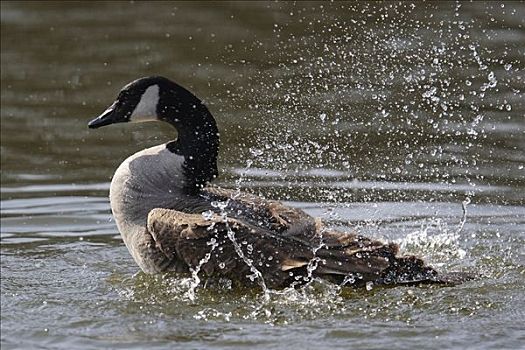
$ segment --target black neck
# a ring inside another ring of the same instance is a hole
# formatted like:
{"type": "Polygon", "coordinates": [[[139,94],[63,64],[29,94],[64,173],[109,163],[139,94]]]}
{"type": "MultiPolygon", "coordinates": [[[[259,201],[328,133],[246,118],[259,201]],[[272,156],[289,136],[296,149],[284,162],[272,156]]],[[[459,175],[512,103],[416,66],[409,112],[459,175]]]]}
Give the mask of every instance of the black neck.
{"type": "Polygon", "coordinates": [[[191,96],[183,96],[191,99],[185,101],[178,98],[179,103],[175,106],[167,107],[164,111],[160,111],[163,119],[175,127],[178,132],[178,139],[167,144],[167,148],[172,152],[184,156],[185,160],[183,165],[183,169],[186,182],[185,189],[191,194],[195,194],[208,182],[218,176],[217,160],[219,145],[219,135],[215,120],[207,108],[203,103],[190,93],[191,96]]]}

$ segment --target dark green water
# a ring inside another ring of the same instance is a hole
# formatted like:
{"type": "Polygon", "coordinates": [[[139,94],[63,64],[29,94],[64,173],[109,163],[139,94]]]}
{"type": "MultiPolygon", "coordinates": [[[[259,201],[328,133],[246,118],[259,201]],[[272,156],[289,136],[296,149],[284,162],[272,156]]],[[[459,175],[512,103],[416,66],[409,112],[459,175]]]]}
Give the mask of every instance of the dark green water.
{"type": "Polygon", "coordinates": [[[490,3],[384,3],[148,2],[1,2],[1,349],[111,348],[382,349],[516,349],[524,347],[525,145],[525,4],[518,2],[490,3]],[[268,302],[259,290],[231,290],[228,285],[197,287],[194,302],[188,298],[191,279],[171,276],[147,276],[139,272],[123,244],[110,215],[107,194],[112,173],[129,154],[176,137],[168,126],[158,124],[118,125],[93,132],[85,124],[107,106],[126,82],[151,74],[167,75],[205,100],[221,127],[220,184],[279,199],[339,226],[355,228],[372,237],[399,242],[403,252],[419,254],[439,269],[473,271],[481,278],[455,287],[418,287],[345,291],[321,281],[302,291],[272,291],[268,302]],[[467,202],[465,224],[461,228],[463,201],[467,202]]]}

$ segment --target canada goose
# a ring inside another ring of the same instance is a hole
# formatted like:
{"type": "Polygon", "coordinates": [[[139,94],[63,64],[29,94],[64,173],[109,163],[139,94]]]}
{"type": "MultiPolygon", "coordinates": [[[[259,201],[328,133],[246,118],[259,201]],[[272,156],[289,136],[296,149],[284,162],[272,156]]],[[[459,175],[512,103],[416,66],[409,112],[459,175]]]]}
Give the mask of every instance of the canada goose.
{"type": "Polygon", "coordinates": [[[301,210],[285,206],[277,201],[267,200],[235,190],[222,189],[208,184],[218,175],[217,164],[219,136],[215,120],[205,105],[189,91],[164,77],[154,76],[137,79],[125,86],[111,106],[89,124],[90,129],[117,123],[161,120],[177,128],[178,136],[176,140],[143,150],[129,157],[118,167],[111,182],[110,195],[111,208],[119,230],[129,251],[142,270],[147,273],[159,273],[165,271],[189,272],[199,266],[201,274],[211,277],[226,277],[244,284],[252,284],[255,279],[263,279],[266,286],[273,288],[302,285],[316,276],[336,283],[357,286],[372,284],[455,283],[464,279],[465,275],[459,273],[441,274],[414,256],[396,256],[399,246],[391,243],[387,244],[352,233],[334,231],[301,210]]]}

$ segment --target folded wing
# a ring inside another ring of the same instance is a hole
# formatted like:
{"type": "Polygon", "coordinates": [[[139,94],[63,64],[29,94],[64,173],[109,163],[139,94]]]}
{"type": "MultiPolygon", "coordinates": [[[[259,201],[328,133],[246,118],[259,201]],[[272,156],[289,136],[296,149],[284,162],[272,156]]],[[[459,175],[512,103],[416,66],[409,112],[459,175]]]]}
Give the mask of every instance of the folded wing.
{"type": "MultiPolygon", "coordinates": [[[[345,233],[329,229],[302,212],[284,207],[278,201],[267,205],[257,215],[272,218],[272,223],[267,227],[256,226],[247,221],[216,214],[210,217],[199,214],[190,214],[168,209],[154,209],[149,213],[147,229],[156,243],[156,247],[166,256],[177,263],[171,265],[178,266],[181,262],[191,268],[200,267],[200,271],[211,277],[225,277],[235,280],[240,280],[243,284],[254,282],[254,267],[264,278],[266,285],[275,288],[302,284],[309,281],[313,277],[319,277],[339,284],[344,283],[360,286],[368,282],[379,284],[406,284],[426,282],[444,282],[438,279],[436,271],[425,265],[421,259],[411,256],[397,258],[398,246],[394,244],[387,244],[352,233],[345,233]]],[[[245,196],[237,207],[250,208],[256,202],[247,201],[245,196]]]]}

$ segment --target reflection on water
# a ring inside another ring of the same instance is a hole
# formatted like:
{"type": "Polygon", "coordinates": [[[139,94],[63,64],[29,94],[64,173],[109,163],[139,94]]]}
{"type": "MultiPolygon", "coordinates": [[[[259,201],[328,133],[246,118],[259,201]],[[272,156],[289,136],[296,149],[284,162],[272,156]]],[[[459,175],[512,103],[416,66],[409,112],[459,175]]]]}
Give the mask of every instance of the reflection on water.
{"type": "Polygon", "coordinates": [[[525,5],[518,3],[324,3],[223,2],[219,3],[65,2],[1,2],[1,287],[2,347],[161,347],[269,348],[274,346],[335,348],[442,347],[427,340],[446,337],[459,348],[518,348],[525,334],[518,321],[523,319],[523,273],[525,160],[525,119],[523,67],[525,5]],[[342,228],[356,228],[365,235],[398,242],[404,251],[422,256],[439,269],[476,271],[481,278],[451,289],[436,287],[348,290],[316,281],[304,290],[271,291],[269,300],[252,290],[238,290],[225,281],[196,288],[193,302],[186,297],[193,280],[171,276],[146,276],[139,272],[121,241],[111,217],[107,197],[108,183],[115,168],[128,154],[174,137],[173,131],[165,125],[125,125],[90,133],[85,123],[105,108],[121,85],[138,77],[162,73],[190,89],[207,102],[221,129],[220,184],[283,200],[342,228]],[[470,199],[463,229],[457,234],[462,218],[461,202],[470,199]]]}

